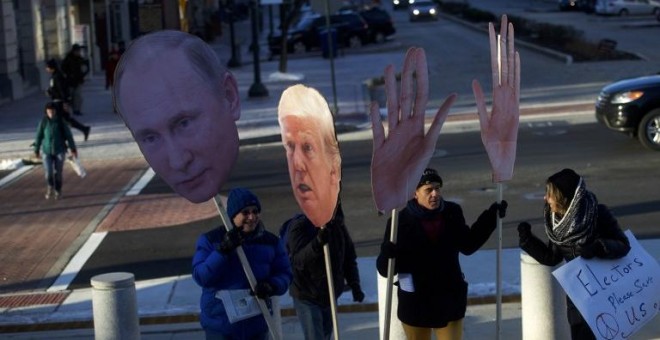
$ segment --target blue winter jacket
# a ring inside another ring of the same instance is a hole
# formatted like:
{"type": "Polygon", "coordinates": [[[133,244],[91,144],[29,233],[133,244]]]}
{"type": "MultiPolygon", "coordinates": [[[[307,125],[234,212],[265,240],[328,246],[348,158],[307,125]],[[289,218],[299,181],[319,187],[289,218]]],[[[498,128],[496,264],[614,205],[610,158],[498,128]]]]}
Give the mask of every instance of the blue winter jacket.
{"type": "MultiPolygon", "coordinates": [[[[216,291],[228,289],[250,289],[249,283],[235,250],[226,255],[217,250],[226,232],[225,227],[221,226],[199,237],[193,259],[193,278],[197,284],[203,288],[200,304],[201,309],[200,318],[201,326],[205,329],[210,329],[238,339],[249,338],[269,331],[264,318],[260,315],[239,321],[233,324],[229,323],[222,301],[215,297],[216,291]]],[[[255,231],[244,236],[243,248],[257,282],[267,281],[274,288],[274,295],[282,295],[287,291],[292,279],[291,267],[282,242],[277,236],[266,230],[261,222],[255,231]]]]}

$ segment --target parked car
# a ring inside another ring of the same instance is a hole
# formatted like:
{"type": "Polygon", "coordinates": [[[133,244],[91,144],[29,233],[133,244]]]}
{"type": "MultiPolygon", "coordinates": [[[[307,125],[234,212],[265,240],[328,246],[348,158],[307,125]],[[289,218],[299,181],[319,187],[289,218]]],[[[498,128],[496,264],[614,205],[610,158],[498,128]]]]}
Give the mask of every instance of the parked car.
{"type": "Polygon", "coordinates": [[[660,15],[660,1],[652,0],[598,0],[595,6],[595,11],[597,14],[627,16],[625,15],[652,15],[656,16],[660,15]]]}
{"type": "Polygon", "coordinates": [[[595,108],[597,120],[610,129],[637,137],[643,146],[656,151],[660,151],[660,74],[627,79],[615,82],[604,87],[598,97],[595,108]]]}
{"type": "Polygon", "coordinates": [[[381,43],[396,33],[392,18],[388,12],[378,7],[374,7],[360,11],[359,13],[367,23],[369,28],[368,36],[369,42],[381,43]]]}
{"type": "Polygon", "coordinates": [[[415,1],[413,0],[392,0],[393,8],[395,10],[406,8],[415,1]]]}
{"type": "Polygon", "coordinates": [[[415,1],[409,5],[409,20],[411,22],[423,19],[437,20],[439,10],[437,5],[435,2],[424,0],[420,1],[415,1]]]}
{"type": "Polygon", "coordinates": [[[581,10],[585,9],[586,5],[584,0],[558,0],[559,10],[562,11],[581,10]]]}
{"type": "MultiPolygon", "coordinates": [[[[303,17],[288,30],[287,49],[288,53],[299,53],[316,49],[321,48],[321,32],[326,29],[326,17],[316,14],[312,14],[303,17]]],[[[338,13],[330,16],[331,27],[337,31],[337,41],[341,46],[350,47],[358,47],[369,42],[369,27],[366,21],[357,13],[338,13]]],[[[281,53],[282,38],[281,34],[274,34],[268,38],[269,51],[274,55],[281,53]]]]}

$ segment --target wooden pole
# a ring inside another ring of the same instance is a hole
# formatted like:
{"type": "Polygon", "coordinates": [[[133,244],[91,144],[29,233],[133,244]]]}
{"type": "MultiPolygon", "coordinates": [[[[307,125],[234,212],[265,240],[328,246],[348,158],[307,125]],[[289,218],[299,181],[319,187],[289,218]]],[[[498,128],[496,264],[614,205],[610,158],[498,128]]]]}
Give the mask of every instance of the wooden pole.
{"type": "Polygon", "coordinates": [[[328,285],[328,290],[330,298],[331,310],[332,315],[333,327],[334,339],[338,340],[339,338],[336,301],[335,296],[333,280],[329,244],[325,244],[323,247],[324,253],[326,272],[327,279],[328,285]]]}
{"type": "MultiPolygon", "coordinates": [[[[388,340],[390,335],[391,312],[392,304],[393,279],[394,273],[395,263],[395,259],[391,258],[392,259],[388,259],[388,266],[387,279],[386,294],[385,311],[384,324],[383,339],[388,340]]],[[[398,212],[396,209],[392,209],[391,216],[390,242],[396,244],[397,240],[398,218],[398,212]]]]}

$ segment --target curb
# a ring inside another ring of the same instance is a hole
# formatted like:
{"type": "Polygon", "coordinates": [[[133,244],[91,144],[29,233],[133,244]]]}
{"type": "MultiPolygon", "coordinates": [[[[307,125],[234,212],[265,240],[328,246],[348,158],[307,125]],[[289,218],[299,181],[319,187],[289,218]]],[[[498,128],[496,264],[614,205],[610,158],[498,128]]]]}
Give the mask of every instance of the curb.
{"type": "MultiPolygon", "coordinates": [[[[573,62],[573,56],[566,54],[560,52],[518,39],[515,39],[515,44],[548,56],[555,59],[562,61],[567,65],[571,65],[573,62]]],[[[488,35],[488,30],[478,25],[462,20],[450,15],[445,14],[441,12],[440,14],[443,18],[453,22],[458,23],[466,27],[479,32],[484,32],[488,35]]]]}
{"type": "MultiPolygon", "coordinates": [[[[16,324],[0,325],[0,334],[7,333],[18,333],[37,332],[78,329],[94,329],[94,323],[92,319],[86,320],[54,322],[50,322],[34,324],[16,324]]],[[[141,316],[139,322],[139,326],[156,325],[194,323],[199,324],[199,313],[184,313],[176,315],[163,315],[141,316]]],[[[378,303],[354,303],[356,304],[342,305],[337,306],[337,313],[360,313],[379,312],[379,307],[378,303]]],[[[496,303],[496,296],[480,296],[476,297],[468,297],[468,306],[491,304],[496,303]]],[[[502,296],[502,303],[517,303],[521,302],[521,296],[518,294],[502,296]]],[[[296,316],[295,310],[291,307],[281,308],[281,317],[291,317],[296,316]]]]}

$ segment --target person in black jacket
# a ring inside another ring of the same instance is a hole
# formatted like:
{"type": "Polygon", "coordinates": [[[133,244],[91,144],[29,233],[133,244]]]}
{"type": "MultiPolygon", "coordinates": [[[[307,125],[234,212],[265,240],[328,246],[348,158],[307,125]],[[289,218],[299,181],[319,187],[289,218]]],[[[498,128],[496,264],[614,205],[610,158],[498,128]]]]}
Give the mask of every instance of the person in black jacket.
{"type": "Polygon", "coordinates": [[[86,126],[72,117],[67,107],[69,107],[72,100],[71,93],[65,75],[61,72],[55,59],[49,59],[46,63],[46,70],[51,76],[48,89],[47,90],[47,94],[55,105],[59,116],[72,126],[82,132],[84,136],[84,141],[88,140],[91,128],[90,126],[86,126]]]}
{"type": "Polygon", "coordinates": [[[62,70],[66,77],[71,91],[72,102],[71,103],[74,115],[82,115],[81,110],[83,98],[82,100],[81,88],[84,82],[85,78],[89,71],[89,62],[83,55],[82,45],[77,44],[73,44],[70,51],[67,54],[62,62],[62,70]]]}
{"type": "Polygon", "coordinates": [[[287,248],[293,272],[293,281],[289,289],[297,315],[301,323],[306,340],[313,340],[330,339],[333,327],[327,277],[325,268],[323,246],[329,244],[335,298],[339,297],[344,290],[345,282],[351,289],[354,301],[362,302],[365,296],[361,288],[354,244],[344,223],[344,218],[340,203],[334,218],[322,228],[317,228],[304,214],[299,214],[289,222],[287,236],[287,248]]]}
{"type": "Polygon", "coordinates": [[[426,168],[421,177],[413,198],[399,214],[397,244],[390,242],[390,234],[391,218],[387,223],[385,235],[377,261],[378,272],[383,276],[387,276],[388,259],[395,258],[395,272],[398,276],[398,317],[402,324],[407,339],[430,339],[433,331],[437,339],[462,339],[462,321],[466,313],[468,285],[460,268],[459,253],[470,255],[477,251],[487,240],[496,227],[497,215],[505,217],[507,202],[494,203],[478,217],[477,221],[470,227],[466,224],[461,205],[443,199],[441,192],[443,181],[435,169],[426,168]]]}
{"type": "MultiPolygon", "coordinates": [[[[549,240],[547,244],[542,241],[531,232],[531,225],[526,222],[520,223],[518,227],[520,247],[542,265],[555,266],[563,260],[568,262],[579,256],[588,259],[595,257],[610,259],[615,259],[625,256],[630,250],[629,241],[621,229],[616,219],[605,205],[599,204],[595,195],[586,189],[586,185],[582,177],[571,169],[564,169],[549,177],[546,182],[546,190],[544,211],[545,231],[549,240]]],[[[567,315],[571,330],[571,335],[573,340],[597,339],[571,300],[567,296],[567,315]]]]}

